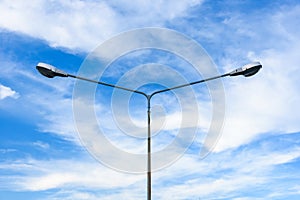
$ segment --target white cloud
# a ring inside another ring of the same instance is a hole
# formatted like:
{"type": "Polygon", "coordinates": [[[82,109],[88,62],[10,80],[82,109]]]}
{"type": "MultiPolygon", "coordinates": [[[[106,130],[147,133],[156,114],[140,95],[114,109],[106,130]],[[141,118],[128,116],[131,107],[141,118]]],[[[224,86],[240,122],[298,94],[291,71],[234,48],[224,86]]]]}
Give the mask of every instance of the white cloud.
{"type": "Polygon", "coordinates": [[[231,79],[226,89],[227,95],[227,99],[226,122],[222,136],[215,150],[221,151],[227,148],[237,147],[250,141],[259,135],[269,132],[278,133],[282,132],[291,133],[299,131],[300,127],[298,121],[300,114],[294,111],[299,109],[300,96],[298,92],[299,88],[297,84],[300,80],[299,76],[295,75],[300,73],[299,67],[296,69],[298,56],[290,56],[294,53],[287,50],[283,54],[276,51],[268,51],[262,54],[260,59],[263,64],[263,68],[256,77],[244,80],[240,79],[237,81],[231,79]]]}
{"type": "Polygon", "coordinates": [[[52,197],[46,197],[45,200],[57,200],[61,199],[68,200],[96,200],[100,198],[95,195],[87,192],[72,191],[72,190],[70,191],[62,191],[56,194],[51,196],[52,197]]]}
{"type": "MultiPolygon", "coordinates": [[[[25,63],[0,60],[1,65],[5,67],[0,75],[0,77],[7,81],[23,93],[22,98],[18,98],[20,97],[19,93],[10,88],[0,84],[0,100],[9,97],[17,99],[17,100],[9,104],[3,105],[2,108],[8,112],[30,120],[38,127],[38,131],[56,134],[65,139],[75,141],[78,145],[79,143],[78,139],[73,121],[71,90],[74,80],[70,79],[49,79],[39,75],[37,71],[28,70],[28,68],[34,69],[34,66],[28,66],[23,64],[25,63]],[[42,118],[45,120],[35,120],[38,118],[42,118]],[[30,118],[28,118],[28,113],[31,113],[30,118]],[[27,84],[19,84],[24,81],[27,84]]],[[[37,142],[32,145],[43,147],[48,144],[43,144],[37,142]]]]}
{"type": "MultiPolygon", "coordinates": [[[[0,168],[1,170],[5,170],[13,172],[22,172],[22,175],[9,175],[5,176],[5,180],[9,180],[9,183],[1,186],[0,187],[8,187],[12,190],[33,191],[42,191],[57,188],[68,190],[76,190],[79,188],[88,188],[91,190],[108,190],[114,188],[118,188],[122,189],[133,186],[135,187],[139,187],[139,182],[146,177],[142,175],[135,175],[117,172],[106,167],[97,162],[92,159],[73,161],[75,160],[56,160],[40,161],[31,159],[29,160],[21,160],[5,163],[7,164],[1,163],[0,168]]],[[[4,176],[1,176],[0,182],[2,182],[4,176]]],[[[79,195],[92,195],[87,193],[79,195]]]]}
{"type": "MultiPolygon", "coordinates": [[[[270,45],[265,49],[265,43],[261,44],[262,49],[253,51],[242,49],[238,53],[237,48],[231,56],[242,57],[251,60],[258,60],[262,62],[263,68],[258,74],[251,78],[235,77],[225,80],[226,95],[227,99],[226,120],[222,136],[214,151],[222,151],[228,148],[235,148],[247,143],[262,134],[271,132],[276,133],[292,133],[300,130],[300,126],[298,122],[300,118],[300,113],[294,110],[299,110],[299,106],[298,102],[300,101],[299,86],[300,77],[297,75],[300,73],[298,52],[300,51],[300,41],[299,34],[300,30],[298,26],[294,26],[296,15],[300,18],[299,14],[300,6],[292,8],[284,8],[273,15],[265,17],[269,26],[263,27],[255,32],[256,36],[254,40],[260,40],[257,38],[266,38],[266,43],[270,45]],[[270,34],[270,38],[265,36],[270,34]],[[271,40],[275,43],[271,45],[271,40]],[[268,29],[272,26],[272,30],[268,29]]],[[[231,66],[235,64],[234,59],[230,57],[230,61],[225,61],[225,66],[231,66]]],[[[226,67],[226,71],[230,71],[230,67],[226,67]]],[[[234,20],[232,23],[235,28],[236,24],[234,20]]],[[[261,45],[256,44],[254,48],[261,45]]],[[[251,21],[246,27],[251,25],[251,21]]],[[[244,23],[239,25],[244,27],[244,23]]],[[[254,24],[259,23],[255,20],[254,24]]]]}
{"type": "Polygon", "coordinates": [[[49,42],[52,46],[64,46],[70,48],[78,48],[82,49],[87,48],[91,48],[95,46],[95,42],[103,40],[107,34],[111,34],[111,31],[114,31],[114,11],[104,3],[98,2],[68,1],[33,1],[29,4],[19,1],[12,4],[8,1],[1,1],[0,8],[1,12],[4,16],[1,21],[1,27],[11,31],[15,31],[27,34],[31,36],[43,39],[49,42]],[[3,18],[10,19],[9,22],[3,18]]]}
{"type": "Polygon", "coordinates": [[[5,154],[13,152],[16,152],[18,150],[14,149],[2,149],[1,147],[0,152],[1,154],[5,154]]]}
{"type": "Polygon", "coordinates": [[[11,31],[15,31],[27,34],[34,37],[46,40],[53,46],[61,46],[73,49],[79,49],[89,51],[104,40],[109,38],[113,35],[125,30],[133,28],[138,28],[148,26],[161,26],[167,21],[183,15],[191,7],[201,2],[200,0],[188,1],[167,1],[155,3],[151,1],[125,1],[121,0],[112,2],[106,1],[49,1],[33,1],[29,4],[19,1],[12,3],[8,0],[0,2],[0,11],[2,16],[0,20],[0,27],[11,31]]]}
{"type": "MultiPolygon", "coordinates": [[[[243,191],[249,192],[251,189],[251,194],[244,194],[250,196],[256,192],[256,187],[266,188],[266,196],[274,192],[274,188],[267,188],[271,183],[274,187],[277,183],[284,184],[285,179],[288,182],[284,176],[280,177],[272,171],[283,165],[295,161],[300,158],[299,147],[288,147],[278,150],[274,150],[274,142],[264,143],[253,146],[253,150],[249,145],[241,151],[225,151],[221,153],[215,153],[200,161],[196,156],[187,154],[171,167],[154,174],[155,179],[154,183],[159,184],[158,196],[164,199],[170,199],[174,198],[181,199],[187,199],[200,198],[209,199],[222,198],[231,199],[234,197],[242,197],[243,191]],[[174,182],[169,187],[167,182],[174,182]],[[274,181],[273,177],[277,177],[274,181]]],[[[290,192],[285,190],[280,192],[284,196],[290,192]]],[[[296,166],[293,170],[297,170],[296,166]]]]}
{"type": "MultiPolygon", "coordinates": [[[[279,140],[285,140],[283,135],[272,138],[267,138],[259,144],[254,146],[249,145],[241,151],[225,151],[221,153],[214,153],[201,161],[197,155],[186,154],[177,162],[173,165],[152,174],[153,192],[153,198],[160,199],[190,199],[197,198],[214,199],[217,197],[229,198],[238,197],[242,197],[241,193],[250,189],[254,192],[258,189],[267,191],[262,195],[266,196],[285,195],[299,191],[299,187],[295,187],[290,190],[277,190],[276,184],[284,185],[284,189],[291,184],[287,178],[293,170],[297,171],[297,164],[287,172],[285,167],[283,167],[283,174],[278,174],[280,166],[285,166],[289,163],[296,162],[300,157],[299,147],[296,146],[295,140],[291,140],[279,148],[274,145],[279,140]],[[269,189],[268,185],[274,185],[269,189]]],[[[1,188],[6,187],[6,189],[20,191],[32,191],[36,192],[54,189],[60,189],[47,197],[50,199],[88,199],[120,199],[120,197],[131,199],[140,199],[145,197],[146,191],[146,174],[136,175],[117,172],[102,165],[89,158],[78,158],[75,160],[71,159],[67,160],[19,160],[0,164],[0,169],[7,172],[14,172],[14,174],[8,173],[3,174],[0,178],[1,183],[6,181],[6,183],[0,185],[1,188]],[[103,195],[104,190],[107,194],[103,195]]],[[[295,138],[291,136],[290,139],[295,138]]]]}
{"type": "Polygon", "coordinates": [[[37,141],[33,143],[33,145],[42,149],[49,149],[49,147],[50,147],[48,143],[45,143],[41,141],[37,141]]]}
{"type": "Polygon", "coordinates": [[[41,107],[43,108],[42,112],[38,113],[37,114],[45,119],[43,121],[39,121],[37,125],[40,132],[54,133],[67,140],[70,140],[78,144],[80,143],[78,136],[76,133],[76,128],[73,120],[72,103],[72,99],[63,97],[64,94],[51,94],[47,93],[42,95],[40,94],[32,94],[30,99],[35,99],[32,106],[37,107],[41,107]]]}
{"type": "Polygon", "coordinates": [[[14,98],[15,99],[19,98],[20,95],[17,92],[10,88],[1,84],[0,85],[0,100],[4,99],[8,97],[14,98]]]}

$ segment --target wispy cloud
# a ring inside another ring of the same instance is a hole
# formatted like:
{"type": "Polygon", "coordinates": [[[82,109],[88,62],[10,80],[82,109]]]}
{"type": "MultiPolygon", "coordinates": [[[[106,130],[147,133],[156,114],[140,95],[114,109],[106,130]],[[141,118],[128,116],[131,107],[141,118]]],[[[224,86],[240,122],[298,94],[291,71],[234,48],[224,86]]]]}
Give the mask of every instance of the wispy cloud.
{"type": "Polygon", "coordinates": [[[50,144],[41,141],[37,141],[33,143],[33,145],[39,148],[47,150],[47,148],[48,150],[50,146],[48,145],[50,144]]]}
{"type": "MultiPolygon", "coordinates": [[[[251,195],[255,196],[257,188],[265,188],[264,192],[259,195],[259,197],[266,197],[274,192],[273,188],[267,185],[288,184],[289,180],[285,180],[288,177],[280,175],[283,173],[276,171],[282,166],[284,171],[284,166],[294,162],[298,163],[300,155],[298,151],[297,142],[292,142],[288,144],[281,145],[279,150],[274,145],[278,139],[285,140],[288,136],[281,135],[264,139],[259,143],[252,143],[238,150],[230,150],[212,154],[205,159],[200,161],[193,155],[188,154],[171,167],[158,172],[155,177],[161,194],[160,198],[165,199],[173,198],[184,199],[194,198],[215,199],[230,199],[237,197],[250,196],[247,192],[251,188],[251,195]],[[169,187],[168,182],[174,182],[169,187]]],[[[281,187],[280,193],[290,193],[281,187]]],[[[297,168],[290,168],[291,172],[297,168]]]]}
{"type": "Polygon", "coordinates": [[[0,85],[0,100],[4,99],[8,97],[14,98],[15,99],[19,98],[20,95],[15,91],[9,87],[5,86],[1,84],[0,85]]]}
{"type": "MultiPolygon", "coordinates": [[[[42,191],[57,188],[73,189],[82,187],[83,188],[89,188],[92,190],[108,190],[112,188],[119,188],[121,189],[131,185],[137,184],[145,178],[140,175],[131,175],[117,172],[101,165],[91,159],[87,159],[85,165],[83,160],[77,161],[73,160],[56,160],[42,161],[29,159],[27,160],[19,160],[14,162],[2,163],[1,166],[1,170],[4,170],[17,173],[22,171],[22,175],[9,175],[5,178],[10,182],[4,187],[8,187],[13,190],[36,191],[42,191]]],[[[1,178],[3,181],[3,176],[1,178]]]]}
{"type": "MultiPolygon", "coordinates": [[[[215,61],[220,67],[220,71],[227,72],[248,62],[257,60],[262,62],[263,68],[256,76],[248,79],[242,78],[229,78],[224,79],[226,96],[226,118],[224,128],[219,142],[214,151],[221,151],[231,148],[235,148],[248,143],[260,135],[271,132],[283,132],[290,133],[299,131],[300,128],[296,122],[299,117],[298,112],[293,112],[294,109],[300,107],[296,104],[299,100],[298,89],[299,76],[298,57],[297,53],[299,50],[299,35],[300,31],[297,20],[292,20],[299,17],[299,7],[296,3],[288,5],[272,3],[266,8],[244,12],[249,2],[239,3],[230,1],[215,4],[207,2],[203,7],[199,7],[200,12],[204,9],[217,9],[215,13],[208,12],[208,17],[193,21],[193,27],[186,22],[185,30],[202,42],[215,61]],[[227,9],[219,10],[215,7],[227,4],[231,6],[227,9]],[[269,9],[269,12],[260,13],[265,9],[269,9]],[[231,8],[238,5],[237,9],[231,8]]],[[[199,114],[204,122],[209,122],[210,116],[208,111],[205,115],[199,114]]],[[[181,29],[185,23],[183,23],[181,29]]]]}
{"type": "MultiPolygon", "coordinates": [[[[226,198],[230,199],[235,198],[241,198],[245,195],[255,197],[255,193],[258,189],[261,193],[259,197],[283,196],[289,194],[297,194],[297,188],[285,190],[288,187],[273,189],[270,185],[276,186],[282,184],[288,186],[293,185],[292,179],[297,177],[288,177],[284,171],[288,168],[291,173],[297,171],[297,166],[288,164],[299,163],[300,153],[297,141],[293,140],[291,135],[281,135],[264,138],[258,142],[254,142],[237,150],[228,150],[221,153],[214,153],[202,161],[198,156],[193,154],[186,154],[177,162],[173,165],[157,172],[153,174],[153,197],[160,199],[167,199],[171,198],[182,199],[204,198],[207,199],[226,198]],[[278,147],[275,146],[278,140],[287,141],[278,147]],[[243,194],[251,188],[251,194],[243,194]]],[[[37,192],[60,188],[57,192],[53,193],[51,199],[61,198],[68,199],[72,197],[76,199],[85,198],[90,198],[94,199],[99,198],[117,199],[122,196],[127,198],[134,199],[144,198],[146,187],[145,175],[135,175],[117,172],[103,166],[91,159],[84,158],[79,160],[70,159],[66,160],[43,160],[45,161],[31,159],[12,161],[5,163],[1,162],[0,169],[9,172],[13,172],[1,176],[0,182],[9,180],[9,182],[1,186],[11,190],[33,191],[37,192]]]]}

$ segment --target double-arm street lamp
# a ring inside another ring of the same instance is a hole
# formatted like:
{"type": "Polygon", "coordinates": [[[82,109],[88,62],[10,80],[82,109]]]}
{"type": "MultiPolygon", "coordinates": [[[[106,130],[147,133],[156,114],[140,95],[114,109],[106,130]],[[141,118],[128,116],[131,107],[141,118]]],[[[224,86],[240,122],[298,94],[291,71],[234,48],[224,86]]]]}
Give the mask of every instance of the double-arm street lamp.
{"type": "Polygon", "coordinates": [[[258,72],[262,67],[261,62],[253,62],[242,67],[225,74],[197,81],[192,82],[185,84],[156,91],[150,94],[147,94],[141,91],[123,87],[103,82],[89,79],[87,78],[69,74],[61,70],[60,70],[53,66],[45,63],[38,63],[36,67],[39,72],[43,75],[49,78],[52,78],[56,76],[63,77],[69,77],[86,81],[91,82],[102,85],[123,90],[130,92],[137,93],[143,95],[147,100],[147,118],[148,116],[147,125],[148,130],[147,139],[147,200],[151,200],[151,129],[150,125],[151,119],[151,100],[154,95],[168,91],[193,85],[205,82],[224,77],[231,76],[235,76],[242,75],[246,77],[252,76],[258,72]]]}

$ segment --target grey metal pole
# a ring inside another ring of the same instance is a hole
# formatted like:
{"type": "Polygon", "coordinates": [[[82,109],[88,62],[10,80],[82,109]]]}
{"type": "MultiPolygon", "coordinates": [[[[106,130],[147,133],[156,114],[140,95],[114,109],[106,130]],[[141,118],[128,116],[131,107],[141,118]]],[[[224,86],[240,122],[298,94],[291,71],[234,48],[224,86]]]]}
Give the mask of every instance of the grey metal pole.
{"type": "Polygon", "coordinates": [[[151,200],[151,102],[151,96],[147,96],[147,101],[148,107],[147,112],[148,120],[147,118],[148,124],[147,123],[148,128],[147,143],[147,200],[151,200]]]}

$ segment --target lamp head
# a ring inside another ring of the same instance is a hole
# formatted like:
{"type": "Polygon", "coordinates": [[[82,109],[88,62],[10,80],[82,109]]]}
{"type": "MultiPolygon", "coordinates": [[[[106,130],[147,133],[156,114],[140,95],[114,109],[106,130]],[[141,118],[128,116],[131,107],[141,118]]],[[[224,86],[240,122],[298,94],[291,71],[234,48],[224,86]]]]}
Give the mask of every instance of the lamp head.
{"type": "Polygon", "coordinates": [[[37,64],[36,69],[43,75],[49,78],[52,78],[56,76],[65,77],[69,76],[68,75],[67,73],[61,70],[60,70],[53,66],[45,63],[41,63],[41,62],[37,64]]]}
{"type": "Polygon", "coordinates": [[[248,77],[252,76],[258,72],[262,67],[261,63],[259,62],[254,62],[249,64],[248,64],[229,73],[230,76],[235,76],[242,75],[246,77],[248,77]]]}

